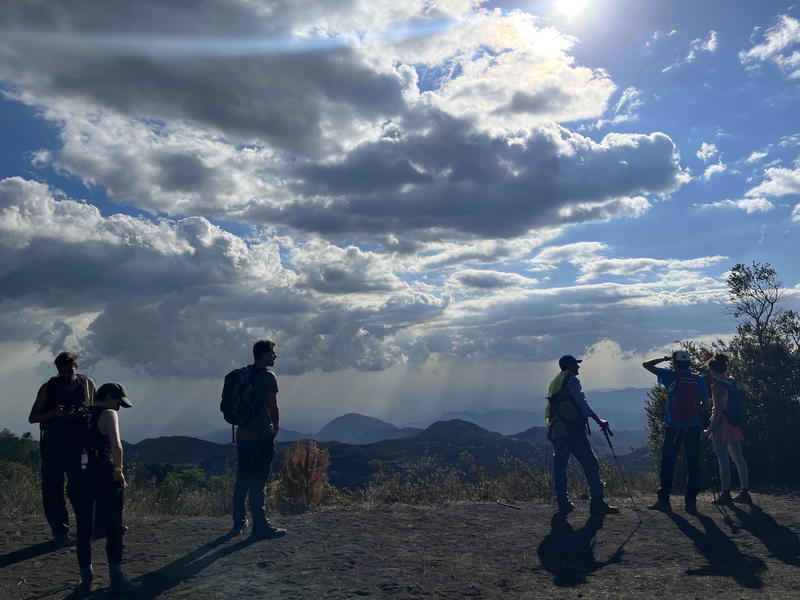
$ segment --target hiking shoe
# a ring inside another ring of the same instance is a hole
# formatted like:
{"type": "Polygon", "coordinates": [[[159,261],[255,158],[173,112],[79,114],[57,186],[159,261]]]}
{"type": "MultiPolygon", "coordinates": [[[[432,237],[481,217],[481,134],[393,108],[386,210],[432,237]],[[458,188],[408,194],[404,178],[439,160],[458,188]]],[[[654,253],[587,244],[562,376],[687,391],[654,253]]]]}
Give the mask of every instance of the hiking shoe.
{"type": "Polygon", "coordinates": [[[270,539],[279,538],[285,536],[287,532],[287,530],[283,528],[277,528],[270,525],[254,528],[251,533],[251,539],[270,539]]]}
{"type": "Polygon", "coordinates": [[[78,599],[87,597],[91,592],[91,588],[93,579],[81,579],[80,583],[75,587],[73,591],[68,598],[73,599],[78,599]]]}
{"type": "Polygon", "coordinates": [[[728,505],[732,504],[733,500],[731,496],[729,491],[722,491],[716,500],[713,501],[714,504],[719,505],[728,505]]]}
{"type": "Polygon", "coordinates": [[[110,575],[111,584],[110,589],[112,594],[125,594],[141,590],[142,586],[141,583],[134,583],[130,581],[124,573],[115,573],[110,575]]]}
{"type": "Polygon", "coordinates": [[[231,531],[230,529],[229,535],[234,536],[240,535],[244,533],[248,526],[248,521],[246,520],[237,524],[236,521],[232,526],[231,531]]]}
{"type": "Polygon", "coordinates": [[[698,514],[698,512],[696,500],[692,499],[686,499],[684,503],[684,508],[686,513],[693,514],[698,514]]]}
{"type": "Polygon", "coordinates": [[[655,510],[667,513],[673,512],[672,511],[670,502],[668,498],[658,498],[655,503],[648,507],[651,510],[655,510]]]}
{"type": "Polygon", "coordinates": [[[604,501],[597,502],[591,502],[590,507],[590,515],[598,515],[619,514],[620,510],[618,507],[609,505],[604,501]]]}
{"type": "Polygon", "coordinates": [[[568,499],[559,499],[557,502],[558,506],[558,510],[559,514],[564,515],[571,513],[575,509],[575,505],[568,499]]]}
{"type": "Polygon", "coordinates": [[[752,505],[752,499],[750,493],[746,490],[742,490],[736,497],[732,498],[732,502],[742,503],[752,505]]]}

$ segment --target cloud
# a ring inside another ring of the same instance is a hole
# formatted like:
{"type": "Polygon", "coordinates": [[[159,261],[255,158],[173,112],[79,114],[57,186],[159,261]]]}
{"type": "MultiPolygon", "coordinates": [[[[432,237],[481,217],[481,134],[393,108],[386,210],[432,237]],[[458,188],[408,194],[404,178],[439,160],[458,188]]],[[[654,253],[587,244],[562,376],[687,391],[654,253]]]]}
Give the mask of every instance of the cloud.
{"type": "Polygon", "coordinates": [[[747,162],[754,163],[759,161],[764,158],[768,155],[768,151],[753,151],[750,155],[746,160],[747,162]]]}
{"type": "Polygon", "coordinates": [[[713,176],[726,170],[727,165],[721,161],[720,162],[707,166],[703,173],[703,178],[706,182],[713,176]]]}
{"type": "MultiPolygon", "coordinates": [[[[13,1],[4,15],[0,73],[19,100],[36,107],[61,129],[62,148],[35,154],[34,161],[106,189],[112,200],[150,212],[177,217],[200,214],[310,236],[393,244],[393,251],[412,251],[427,242],[514,238],[539,229],[642,215],[650,205],[646,195],[671,192],[688,180],[673,142],[666,134],[610,134],[598,142],[567,130],[561,123],[600,116],[616,88],[608,73],[579,66],[569,52],[576,41],[524,12],[488,12],[465,0],[435,6],[421,0],[397,6],[388,2],[311,3],[299,9],[287,1],[265,7],[242,0],[204,6],[208,10],[173,8],[147,0],[114,12],[98,2],[87,2],[68,12],[45,7],[34,15],[13,1]],[[143,22],[160,22],[159,35],[129,25],[143,22]],[[68,69],[52,57],[70,55],[68,69]]],[[[640,91],[627,87],[614,105],[615,119],[632,120],[641,101],[640,91]]]]}
{"type": "Polygon", "coordinates": [[[790,79],[800,78],[800,50],[796,49],[800,42],[800,20],[788,15],[779,15],[777,23],[765,31],[763,35],[763,42],[739,53],[740,62],[745,65],[760,62],[772,62],[790,79]]]}
{"type": "Polygon", "coordinates": [[[450,285],[464,291],[471,289],[478,290],[493,290],[514,287],[529,287],[538,283],[537,279],[525,277],[516,273],[489,270],[463,269],[453,274],[450,278],[450,285]]]}
{"type": "Polygon", "coordinates": [[[791,220],[794,222],[800,222],[800,203],[799,203],[794,206],[794,207],[791,214],[791,220]]]}
{"type": "Polygon", "coordinates": [[[650,47],[654,42],[665,37],[672,37],[678,33],[677,29],[672,29],[668,31],[664,31],[660,29],[654,32],[649,39],[645,44],[646,47],[650,47]]]}
{"type": "Polygon", "coordinates": [[[0,181],[0,290],[0,316],[17,315],[29,319],[28,333],[52,351],[70,338],[81,351],[83,364],[93,365],[110,360],[158,378],[205,378],[211,365],[221,371],[245,357],[254,337],[269,336],[279,340],[284,350],[281,369],[292,374],[317,369],[376,369],[407,360],[394,336],[409,326],[435,318],[447,302],[426,292],[414,290],[384,270],[385,259],[361,250],[308,244],[295,247],[281,238],[246,240],[220,229],[201,217],[154,221],[117,214],[103,217],[95,206],[58,196],[41,183],[12,178],[0,181]],[[283,266],[282,252],[287,256],[289,266],[283,266]],[[335,289],[344,295],[330,296],[335,289]],[[330,275],[338,268],[340,277],[330,275]]]}
{"type": "Polygon", "coordinates": [[[765,169],[766,180],[760,184],[746,192],[745,196],[749,197],[770,196],[782,196],[796,194],[800,194],[800,168],[795,169],[791,169],[779,167],[774,167],[765,169]]]}
{"type": "Polygon", "coordinates": [[[760,212],[767,212],[772,210],[776,207],[771,202],[764,198],[746,198],[735,200],[726,200],[712,203],[700,204],[694,204],[701,209],[724,208],[734,208],[739,209],[749,214],[760,212]]]}
{"type": "Polygon", "coordinates": [[[672,64],[662,69],[662,74],[684,65],[692,63],[698,58],[701,53],[712,53],[716,51],[718,47],[718,33],[714,30],[710,30],[705,38],[696,38],[690,43],[689,50],[686,55],[672,64]]]}
{"type": "Polygon", "coordinates": [[[696,156],[700,159],[705,163],[707,163],[715,158],[719,155],[719,150],[715,144],[710,144],[706,142],[702,142],[700,149],[696,152],[696,156]]]}
{"type": "Polygon", "coordinates": [[[670,271],[681,269],[703,269],[718,263],[727,257],[722,256],[702,257],[688,260],[643,258],[606,258],[601,255],[612,251],[608,245],[598,242],[578,242],[564,245],[544,248],[537,256],[525,262],[533,266],[530,270],[554,270],[559,263],[567,262],[579,268],[578,282],[587,282],[603,275],[632,276],[658,268],[670,271]]]}
{"type": "Polygon", "coordinates": [[[597,129],[611,125],[618,125],[624,123],[635,121],[639,118],[638,112],[644,104],[641,90],[634,87],[629,87],[622,91],[616,103],[613,108],[613,116],[608,119],[601,119],[595,122],[591,127],[597,129]]]}
{"type": "Polygon", "coordinates": [[[552,270],[558,263],[567,262],[574,264],[578,264],[610,249],[605,243],[597,242],[577,242],[558,246],[552,246],[545,248],[537,254],[534,258],[524,261],[532,266],[532,270],[552,270]]]}
{"type": "Polygon", "coordinates": [[[327,294],[338,294],[384,292],[409,288],[392,271],[396,267],[389,258],[384,255],[362,250],[354,245],[342,248],[320,240],[316,240],[295,246],[291,249],[291,264],[302,274],[296,285],[327,294]]]}

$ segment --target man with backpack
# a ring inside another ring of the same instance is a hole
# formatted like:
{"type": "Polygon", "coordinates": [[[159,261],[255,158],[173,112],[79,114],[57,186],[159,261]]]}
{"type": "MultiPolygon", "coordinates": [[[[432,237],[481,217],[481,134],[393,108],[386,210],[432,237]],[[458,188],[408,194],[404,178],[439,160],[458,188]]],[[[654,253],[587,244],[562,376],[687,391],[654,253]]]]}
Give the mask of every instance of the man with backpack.
{"type": "Polygon", "coordinates": [[[660,470],[660,484],[657,501],[649,508],[666,512],[671,512],[670,495],[672,488],[675,464],[680,447],[684,447],[688,480],[685,490],[684,499],[685,511],[691,514],[697,514],[696,498],[698,494],[700,473],[699,451],[701,424],[707,410],[708,389],[702,376],[691,371],[691,357],[686,350],[676,350],[671,356],[653,359],[642,363],[643,367],[658,377],[658,382],[667,388],[667,399],[664,416],[664,434],[660,470]],[[658,368],[654,365],[672,360],[673,369],[658,368]]]}
{"type": "Polygon", "coordinates": [[[552,380],[548,389],[548,402],[545,416],[548,427],[548,439],[554,444],[554,482],[559,512],[564,516],[576,508],[567,495],[567,467],[570,456],[575,456],[583,468],[590,490],[590,513],[594,515],[619,514],[619,508],[607,504],[604,499],[604,488],[600,476],[598,459],[594,453],[588,440],[588,418],[594,419],[603,431],[610,431],[609,423],[596,415],[587,402],[577,375],[582,361],[571,355],[564,355],[559,360],[560,373],[552,380]]]}
{"type": "Polygon", "coordinates": [[[284,536],[287,530],[272,526],[266,516],[265,501],[265,488],[275,451],[275,437],[279,430],[279,410],[277,400],[278,388],[275,374],[267,368],[273,366],[277,355],[275,342],[268,340],[258,340],[253,347],[254,364],[235,370],[226,376],[223,390],[221,408],[227,421],[238,426],[236,432],[237,454],[237,472],[232,502],[233,520],[232,533],[238,535],[247,528],[245,500],[249,498],[252,526],[251,536],[257,538],[272,538],[284,536]]]}
{"type": "Polygon", "coordinates": [[[59,375],[51,378],[40,387],[29,416],[29,423],[39,423],[41,434],[40,442],[43,509],[54,538],[59,541],[66,541],[69,531],[68,514],[64,496],[64,480],[66,474],[67,484],[67,494],[74,509],[84,486],[80,481],[82,476],[81,461],[86,424],[81,411],[94,403],[95,385],[91,378],[77,373],[78,366],[77,357],[73,352],[60,352],[54,361],[59,375]]]}

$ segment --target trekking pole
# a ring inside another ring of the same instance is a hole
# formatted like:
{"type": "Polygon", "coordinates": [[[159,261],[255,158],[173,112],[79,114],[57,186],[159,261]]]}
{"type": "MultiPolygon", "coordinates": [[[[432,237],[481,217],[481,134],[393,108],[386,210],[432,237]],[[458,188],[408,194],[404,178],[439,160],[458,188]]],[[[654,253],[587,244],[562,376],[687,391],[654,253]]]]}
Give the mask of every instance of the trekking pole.
{"type": "Polygon", "coordinates": [[[633,508],[640,523],[642,520],[634,498],[630,488],[625,477],[620,463],[610,439],[610,435],[614,435],[606,428],[602,430],[610,449],[625,488],[631,500],[633,508]]]}

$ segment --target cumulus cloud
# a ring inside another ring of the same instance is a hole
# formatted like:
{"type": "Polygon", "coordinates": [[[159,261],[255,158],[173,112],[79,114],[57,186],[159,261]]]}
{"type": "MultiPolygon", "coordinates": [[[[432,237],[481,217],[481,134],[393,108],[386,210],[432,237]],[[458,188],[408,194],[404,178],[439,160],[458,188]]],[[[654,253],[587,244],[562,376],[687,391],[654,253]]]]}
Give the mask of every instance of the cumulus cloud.
{"type": "Polygon", "coordinates": [[[790,79],[800,78],[800,52],[797,48],[800,44],[800,20],[788,15],[779,15],[777,23],[764,31],[762,43],[756,44],[750,48],[739,53],[739,60],[745,65],[763,62],[770,62],[776,65],[790,79]]]}
{"type": "Polygon", "coordinates": [[[687,178],[679,164],[674,143],[667,135],[609,134],[599,142],[562,129],[542,129],[522,142],[512,144],[472,132],[468,124],[433,111],[425,123],[424,132],[365,144],[340,162],[298,165],[294,172],[296,200],[279,205],[263,204],[252,207],[251,218],[269,222],[280,221],[300,230],[334,236],[352,233],[370,236],[388,231],[423,238],[435,230],[437,237],[516,237],[531,229],[641,215],[650,205],[641,193],[662,193],[678,188],[687,178]]]}
{"type": "Polygon", "coordinates": [[[44,185],[19,178],[0,180],[0,290],[0,308],[15,310],[34,320],[31,333],[42,347],[55,348],[71,338],[82,351],[86,365],[110,358],[132,369],[162,377],[207,377],[210,364],[228,366],[233,357],[245,357],[253,338],[265,335],[280,339],[286,355],[281,365],[286,372],[353,368],[376,369],[406,359],[393,335],[402,329],[434,317],[447,303],[423,291],[415,291],[381,268],[380,257],[350,248],[282,246],[279,239],[246,240],[224,231],[200,216],[159,222],[117,214],[105,217],[92,205],[57,196],[44,185]],[[84,324],[79,327],[56,315],[85,315],[84,324]],[[349,293],[346,297],[329,297],[332,289],[349,293]],[[330,276],[337,268],[344,273],[342,277],[330,276]],[[289,265],[283,265],[282,251],[289,257],[289,265]]]}
{"type": "MultiPolygon", "coordinates": [[[[87,2],[68,12],[45,6],[34,15],[13,1],[4,15],[0,76],[13,86],[15,98],[40,108],[43,116],[61,127],[62,149],[37,152],[34,161],[80,177],[86,185],[102,185],[113,200],[158,214],[183,216],[199,214],[342,240],[393,241],[396,251],[413,251],[420,243],[518,237],[533,229],[641,215],[649,205],[646,195],[673,191],[687,179],[673,142],[666,134],[611,134],[597,143],[556,124],[603,115],[615,86],[606,72],[579,66],[569,52],[576,41],[525,13],[485,11],[470,1],[403,3],[402,7],[386,2],[311,3],[300,10],[285,2],[264,7],[242,0],[187,9],[146,1],[109,12],[106,4],[87,2]],[[130,23],[159,22],[159,32],[132,30],[130,23]],[[52,58],[69,55],[69,69],[52,58]]],[[[641,101],[639,90],[627,87],[616,102],[614,119],[632,120],[641,101]]]]}
{"type": "Polygon", "coordinates": [[[765,181],[744,193],[748,197],[773,196],[782,196],[796,194],[800,194],[800,168],[793,169],[778,167],[774,167],[765,169],[765,181]]]}

